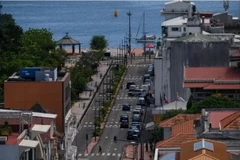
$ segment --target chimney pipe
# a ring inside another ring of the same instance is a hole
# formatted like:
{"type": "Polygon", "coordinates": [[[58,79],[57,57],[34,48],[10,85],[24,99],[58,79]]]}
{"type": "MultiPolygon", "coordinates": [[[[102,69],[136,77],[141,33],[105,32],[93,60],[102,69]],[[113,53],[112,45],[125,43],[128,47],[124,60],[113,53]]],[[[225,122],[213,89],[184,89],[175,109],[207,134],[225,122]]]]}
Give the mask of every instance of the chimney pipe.
{"type": "Polygon", "coordinates": [[[193,10],[192,12],[192,6],[190,2],[189,3],[189,7],[188,14],[188,18],[192,18],[192,14],[193,10]]]}

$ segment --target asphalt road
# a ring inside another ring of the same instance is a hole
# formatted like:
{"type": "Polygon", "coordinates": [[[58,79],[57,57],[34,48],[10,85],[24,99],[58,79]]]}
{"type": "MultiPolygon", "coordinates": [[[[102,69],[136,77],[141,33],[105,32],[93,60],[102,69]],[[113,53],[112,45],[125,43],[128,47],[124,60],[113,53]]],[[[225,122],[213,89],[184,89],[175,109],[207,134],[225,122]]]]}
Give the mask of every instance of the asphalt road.
{"type": "MultiPolygon", "coordinates": [[[[97,95],[97,93],[92,102],[92,103],[89,107],[89,108],[86,113],[80,125],[79,124],[78,132],[74,140],[73,145],[77,146],[78,150],[78,154],[83,154],[84,156],[84,153],[87,147],[86,146],[90,143],[92,136],[93,131],[94,133],[95,126],[94,128],[94,123],[95,109],[97,104],[95,104],[95,100],[100,96],[97,95]],[[86,139],[86,134],[88,134],[88,142],[86,139]]],[[[99,89],[99,90],[103,90],[104,86],[104,83],[102,83],[102,84],[99,89]]],[[[107,76],[104,79],[105,82],[107,78],[107,76]]],[[[110,75],[110,72],[107,72],[109,73],[106,75],[110,75]]],[[[97,112],[96,110],[97,114],[98,114],[98,109],[97,112]]]]}
{"type": "MultiPolygon", "coordinates": [[[[117,96],[117,98],[108,118],[106,125],[100,138],[99,144],[95,146],[92,151],[93,152],[89,153],[88,159],[93,160],[119,160],[120,157],[122,153],[122,150],[124,146],[124,144],[128,144],[132,142],[131,141],[127,141],[127,129],[121,129],[119,126],[120,115],[123,113],[127,113],[131,120],[131,111],[127,112],[126,111],[122,111],[121,105],[124,103],[128,103],[132,105],[133,106],[135,106],[137,102],[137,97],[128,97],[127,95],[128,91],[125,87],[127,81],[134,81],[137,85],[141,85],[142,83],[142,78],[147,68],[147,63],[142,62],[142,64],[135,64],[131,65],[128,67],[128,71],[125,77],[124,81],[124,89],[120,90],[117,96]],[[114,144],[113,140],[114,136],[117,136],[118,142],[114,144]],[[98,149],[99,145],[102,147],[102,153],[100,154],[98,153],[98,149]]],[[[85,137],[86,136],[82,137],[84,139],[85,137]]]]}

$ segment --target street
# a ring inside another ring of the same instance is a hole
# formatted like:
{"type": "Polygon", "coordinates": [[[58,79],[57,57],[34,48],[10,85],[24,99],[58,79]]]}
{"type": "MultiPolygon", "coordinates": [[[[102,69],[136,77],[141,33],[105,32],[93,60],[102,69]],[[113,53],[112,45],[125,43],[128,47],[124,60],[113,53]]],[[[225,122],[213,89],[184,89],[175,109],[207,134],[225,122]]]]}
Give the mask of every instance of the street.
{"type": "MultiPolygon", "coordinates": [[[[127,97],[128,90],[125,88],[127,81],[134,81],[138,85],[142,85],[142,77],[145,72],[147,67],[147,63],[145,64],[137,64],[129,65],[128,70],[123,83],[124,89],[120,90],[118,94],[114,105],[112,108],[106,124],[98,144],[94,147],[91,153],[87,154],[88,159],[95,160],[95,159],[106,160],[118,160],[122,154],[122,150],[125,144],[128,144],[132,141],[127,141],[127,128],[122,130],[119,126],[120,115],[123,113],[127,113],[131,119],[131,111],[125,112],[127,111],[122,111],[121,105],[124,103],[128,103],[135,107],[137,101],[137,97],[127,97]],[[98,154],[98,150],[99,144],[102,148],[102,153],[98,154]],[[117,136],[117,141],[115,144],[113,141],[114,136],[117,136]]],[[[90,131],[94,131],[94,109],[92,106],[89,110],[83,122],[83,125],[81,129],[84,133],[81,133],[82,136],[78,136],[79,143],[78,147],[80,147],[78,154],[79,159],[85,157],[84,150],[86,148],[85,141],[85,134],[90,131]],[[83,126],[85,122],[85,128],[83,126]]]]}

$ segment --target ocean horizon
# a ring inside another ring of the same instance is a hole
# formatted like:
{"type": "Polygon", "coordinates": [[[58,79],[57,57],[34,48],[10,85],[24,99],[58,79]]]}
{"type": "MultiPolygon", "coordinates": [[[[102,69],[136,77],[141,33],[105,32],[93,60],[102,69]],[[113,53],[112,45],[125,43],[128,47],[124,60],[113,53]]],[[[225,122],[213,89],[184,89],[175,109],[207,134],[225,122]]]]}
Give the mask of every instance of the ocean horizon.
{"type": "MultiPolygon", "coordinates": [[[[67,32],[74,39],[82,43],[82,48],[89,48],[89,44],[93,35],[104,35],[108,42],[110,48],[117,48],[128,34],[129,18],[127,15],[128,10],[132,13],[131,20],[132,46],[136,48],[142,47],[142,44],[138,44],[134,39],[143,36],[141,18],[144,11],[146,16],[145,21],[145,26],[147,34],[154,34],[157,38],[161,36],[161,23],[165,19],[159,14],[166,1],[91,1],[81,1],[76,1],[2,1],[3,8],[2,9],[2,13],[11,13],[17,24],[22,27],[24,31],[28,30],[30,28],[45,28],[52,32],[54,40],[60,40],[67,32]],[[116,9],[118,12],[118,17],[113,16],[116,9]]],[[[223,5],[223,1],[193,1],[196,5],[197,11],[218,13],[224,11],[223,5]]],[[[239,17],[239,1],[229,1],[229,12],[234,16],[239,17]]]]}

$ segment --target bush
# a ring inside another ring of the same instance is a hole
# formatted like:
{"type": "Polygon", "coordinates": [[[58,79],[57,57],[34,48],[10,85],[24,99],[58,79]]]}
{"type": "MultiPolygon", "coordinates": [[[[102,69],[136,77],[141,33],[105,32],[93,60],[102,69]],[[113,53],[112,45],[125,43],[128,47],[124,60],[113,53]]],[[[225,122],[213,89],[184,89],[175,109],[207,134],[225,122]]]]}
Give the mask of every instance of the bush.
{"type": "Polygon", "coordinates": [[[102,129],[98,128],[97,127],[96,131],[93,132],[93,136],[100,136],[102,132],[102,129]]]}

